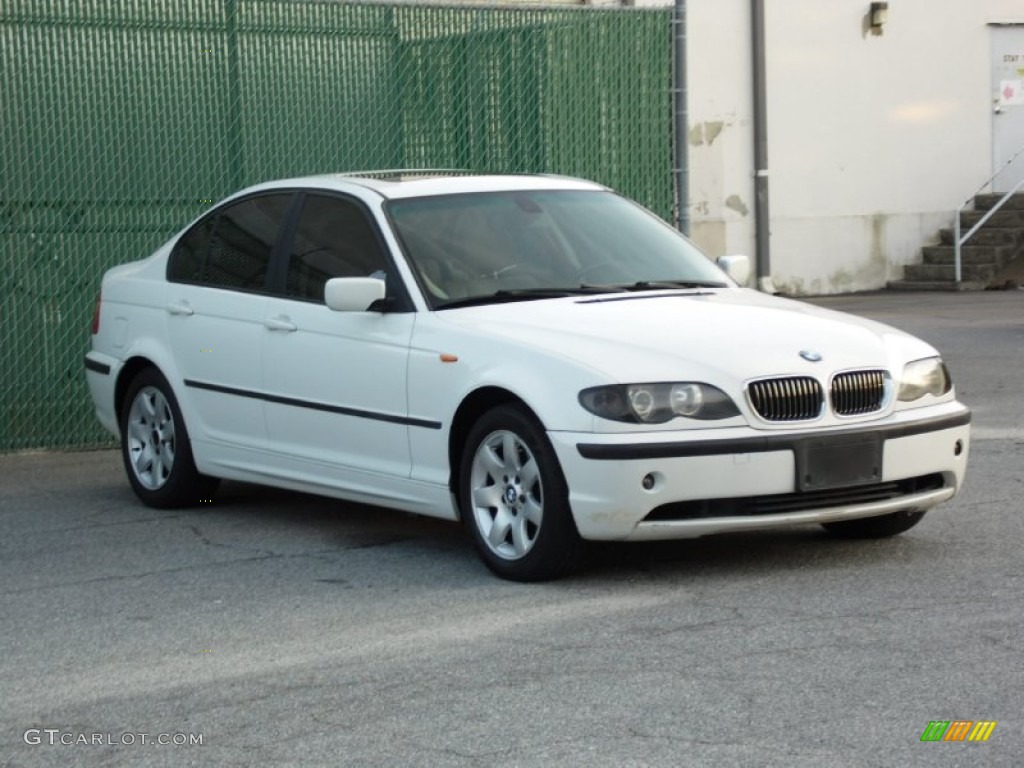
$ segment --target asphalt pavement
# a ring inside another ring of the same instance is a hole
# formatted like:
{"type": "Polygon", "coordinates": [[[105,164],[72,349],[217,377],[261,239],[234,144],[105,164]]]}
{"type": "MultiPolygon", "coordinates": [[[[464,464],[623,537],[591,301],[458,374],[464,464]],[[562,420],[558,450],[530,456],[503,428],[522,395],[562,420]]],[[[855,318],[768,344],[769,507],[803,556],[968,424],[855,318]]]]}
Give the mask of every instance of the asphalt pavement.
{"type": "Polygon", "coordinates": [[[826,298],[814,303],[882,320],[922,336],[940,348],[975,419],[966,489],[903,536],[881,541],[839,541],[813,527],[649,545],[601,546],[585,573],[553,584],[502,583],[484,570],[458,526],[395,512],[229,482],[209,507],[166,512],[145,508],[132,496],[115,451],[0,456],[0,766],[350,765],[355,766],[1019,766],[1024,752],[1024,560],[1024,461],[1024,290],[965,294],[881,294],[826,298]],[[996,721],[985,743],[920,741],[930,721],[996,721]]]}

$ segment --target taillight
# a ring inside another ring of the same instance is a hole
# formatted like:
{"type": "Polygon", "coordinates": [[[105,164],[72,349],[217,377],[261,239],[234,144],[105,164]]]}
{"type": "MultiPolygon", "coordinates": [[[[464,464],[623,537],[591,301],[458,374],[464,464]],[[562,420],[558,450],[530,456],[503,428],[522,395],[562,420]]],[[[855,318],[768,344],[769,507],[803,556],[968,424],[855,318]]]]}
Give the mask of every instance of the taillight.
{"type": "Polygon", "coordinates": [[[98,293],[91,325],[91,333],[94,335],[98,334],[100,326],[101,294],[98,293]]]}

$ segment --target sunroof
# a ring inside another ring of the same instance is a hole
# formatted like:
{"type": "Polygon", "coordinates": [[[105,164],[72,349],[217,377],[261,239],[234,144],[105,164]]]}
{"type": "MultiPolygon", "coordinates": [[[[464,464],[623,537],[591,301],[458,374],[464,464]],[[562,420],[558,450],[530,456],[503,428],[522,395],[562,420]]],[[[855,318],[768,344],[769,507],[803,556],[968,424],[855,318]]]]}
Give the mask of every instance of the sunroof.
{"type": "Polygon", "coordinates": [[[483,175],[474,171],[454,169],[396,169],[392,170],[381,170],[356,172],[342,175],[396,182],[409,181],[436,178],[483,175]]]}

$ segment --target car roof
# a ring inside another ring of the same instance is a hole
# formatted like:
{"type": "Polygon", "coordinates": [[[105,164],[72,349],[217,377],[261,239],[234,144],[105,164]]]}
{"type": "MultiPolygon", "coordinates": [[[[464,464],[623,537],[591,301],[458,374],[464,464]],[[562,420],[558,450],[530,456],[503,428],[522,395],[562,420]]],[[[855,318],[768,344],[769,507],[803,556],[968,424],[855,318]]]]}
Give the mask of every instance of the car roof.
{"type": "Polygon", "coordinates": [[[392,199],[490,191],[545,190],[601,190],[606,188],[596,183],[564,176],[533,174],[511,175],[484,174],[454,170],[412,170],[405,169],[329,174],[301,177],[268,182],[243,190],[238,194],[281,188],[303,187],[349,191],[353,185],[374,191],[385,199],[392,199]]]}

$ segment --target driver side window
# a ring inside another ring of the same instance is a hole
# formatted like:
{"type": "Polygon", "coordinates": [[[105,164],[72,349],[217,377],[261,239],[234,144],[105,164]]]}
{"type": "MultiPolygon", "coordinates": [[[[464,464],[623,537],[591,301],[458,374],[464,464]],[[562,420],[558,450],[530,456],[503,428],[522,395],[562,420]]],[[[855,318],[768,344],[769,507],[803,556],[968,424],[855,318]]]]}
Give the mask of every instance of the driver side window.
{"type": "Polygon", "coordinates": [[[323,303],[324,297],[324,286],[327,280],[336,277],[385,277],[387,268],[387,261],[372,224],[360,206],[351,201],[328,195],[309,194],[304,200],[296,231],[291,244],[286,276],[285,293],[289,297],[323,303]]]}

